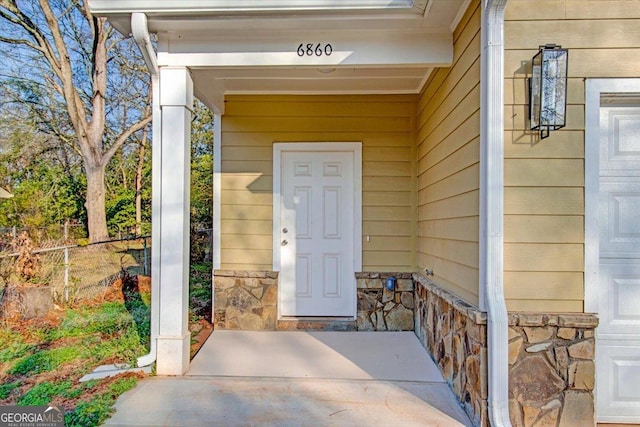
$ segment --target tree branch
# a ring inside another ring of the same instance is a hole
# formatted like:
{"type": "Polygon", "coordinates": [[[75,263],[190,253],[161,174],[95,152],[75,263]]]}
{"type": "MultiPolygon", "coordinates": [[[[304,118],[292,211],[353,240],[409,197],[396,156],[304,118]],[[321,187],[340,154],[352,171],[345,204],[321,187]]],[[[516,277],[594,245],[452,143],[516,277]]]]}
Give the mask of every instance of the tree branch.
{"type": "Polygon", "coordinates": [[[31,19],[27,16],[19,9],[14,1],[0,0],[0,5],[13,14],[13,16],[5,12],[0,9],[0,17],[20,27],[30,34],[39,46],[36,50],[42,53],[49,62],[57,75],[61,72],[60,64],[53,49],[42,32],[38,28],[31,19]]]}
{"type": "Polygon", "coordinates": [[[65,98],[67,102],[69,114],[77,134],[79,143],[81,144],[86,143],[86,139],[88,124],[86,117],[86,112],[83,104],[73,82],[73,74],[69,54],[57,20],[48,0],[39,0],[39,4],[51,33],[55,45],[60,57],[61,80],[65,98]]]}
{"type": "Polygon", "coordinates": [[[152,115],[148,115],[122,132],[113,144],[104,154],[102,158],[103,160],[103,164],[106,164],[113,156],[117,151],[126,141],[131,135],[140,130],[150,123],[152,119],[152,115]]]}

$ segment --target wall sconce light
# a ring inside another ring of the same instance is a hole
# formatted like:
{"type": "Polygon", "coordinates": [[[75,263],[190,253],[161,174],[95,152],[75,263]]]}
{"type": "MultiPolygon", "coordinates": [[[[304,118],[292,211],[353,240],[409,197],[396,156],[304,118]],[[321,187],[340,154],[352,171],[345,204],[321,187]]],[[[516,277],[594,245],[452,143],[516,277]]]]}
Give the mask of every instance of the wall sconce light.
{"type": "Polygon", "coordinates": [[[568,50],[554,44],[549,44],[539,47],[539,51],[532,59],[532,76],[529,80],[529,94],[530,120],[531,130],[539,130],[541,139],[547,138],[551,130],[557,130],[565,126],[566,120],[567,86],[568,50]]]}

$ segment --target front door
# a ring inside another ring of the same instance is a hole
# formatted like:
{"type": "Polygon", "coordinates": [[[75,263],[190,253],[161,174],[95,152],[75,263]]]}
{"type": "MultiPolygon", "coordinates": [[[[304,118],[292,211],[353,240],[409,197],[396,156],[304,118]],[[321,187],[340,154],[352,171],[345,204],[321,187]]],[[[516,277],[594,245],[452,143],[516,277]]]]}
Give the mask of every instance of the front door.
{"type": "Polygon", "coordinates": [[[617,101],[609,102],[604,101],[600,109],[599,200],[599,273],[598,300],[600,324],[597,330],[596,365],[597,414],[600,421],[635,422],[640,421],[640,102],[627,100],[622,104],[617,101]]]}
{"type": "Polygon", "coordinates": [[[321,144],[278,144],[280,149],[275,152],[280,156],[279,229],[274,231],[274,239],[279,239],[280,277],[280,316],[318,316],[354,317],[356,288],[354,271],[356,246],[355,242],[356,204],[355,173],[356,153],[352,151],[321,150],[321,144]]]}

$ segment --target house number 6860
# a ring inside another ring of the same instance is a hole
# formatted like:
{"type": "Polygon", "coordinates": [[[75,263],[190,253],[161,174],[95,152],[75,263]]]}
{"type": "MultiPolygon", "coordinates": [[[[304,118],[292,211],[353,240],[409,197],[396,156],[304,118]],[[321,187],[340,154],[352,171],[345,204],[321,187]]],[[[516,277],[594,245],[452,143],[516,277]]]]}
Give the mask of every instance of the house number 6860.
{"type": "Polygon", "coordinates": [[[306,44],[302,43],[297,47],[297,54],[299,57],[310,56],[330,56],[333,51],[333,46],[329,43],[325,44],[317,43],[318,44],[310,43],[306,44]]]}

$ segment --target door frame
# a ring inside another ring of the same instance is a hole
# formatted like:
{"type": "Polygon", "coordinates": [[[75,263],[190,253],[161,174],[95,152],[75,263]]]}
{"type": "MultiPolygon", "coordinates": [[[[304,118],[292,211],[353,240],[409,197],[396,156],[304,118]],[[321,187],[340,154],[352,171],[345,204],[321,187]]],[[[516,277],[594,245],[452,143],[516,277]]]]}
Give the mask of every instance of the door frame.
{"type": "Polygon", "coordinates": [[[640,93],[640,78],[619,78],[613,79],[598,78],[586,80],[585,107],[585,223],[584,281],[585,297],[584,312],[599,313],[598,289],[599,267],[599,227],[598,223],[599,201],[600,138],[601,134],[600,123],[600,115],[601,99],[608,95],[614,96],[618,94],[633,93],[640,93]]]}
{"type": "MultiPolygon", "coordinates": [[[[600,229],[599,224],[600,159],[601,130],[600,121],[600,115],[603,99],[620,97],[624,94],[632,93],[636,94],[640,93],[640,78],[618,78],[612,79],[598,78],[596,79],[587,79],[585,83],[585,197],[584,205],[585,209],[584,290],[584,310],[599,315],[601,310],[600,302],[598,298],[600,257],[599,250],[600,229]]],[[[617,419],[613,420],[608,417],[599,417],[597,403],[594,408],[596,421],[621,422],[617,419]]],[[[595,383],[594,399],[597,395],[597,388],[600,380],[595,383]]],[[[596,338],[596,355],[599,351],[597,338],[596,338]]]]}
{"type": "MultiPolygon", "coordinates": [[[[353,228],[353,266],[354,272],[362,271],[362,142],[287,142],[285,143],[273,143],[273,226],[272,231],[273,271],[281,272],[280,232],[281,226],[281,208],[282,196],[280,192],[282,181],[282,153],[288,151],[325,152],[353,152],[353,175],[354,197],[353,228]]],[[[353,312],[355,318],[357,311],[357,298],[354,298],[354,305],[353,312]]],[[[354,296],[356,296],[356,281],[354,275],[354,296]]],[[[278,304],[278,318],[280,318],[280,304],[278,304]]],[[[280,299],[280,285],[277,298],[280,299]]]]}

